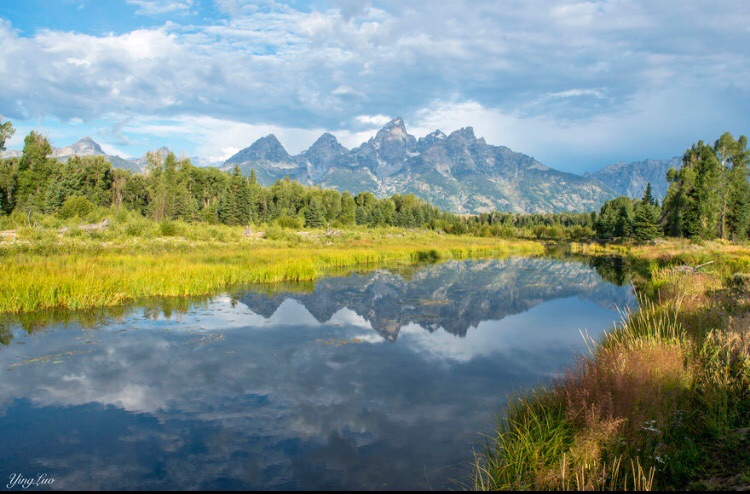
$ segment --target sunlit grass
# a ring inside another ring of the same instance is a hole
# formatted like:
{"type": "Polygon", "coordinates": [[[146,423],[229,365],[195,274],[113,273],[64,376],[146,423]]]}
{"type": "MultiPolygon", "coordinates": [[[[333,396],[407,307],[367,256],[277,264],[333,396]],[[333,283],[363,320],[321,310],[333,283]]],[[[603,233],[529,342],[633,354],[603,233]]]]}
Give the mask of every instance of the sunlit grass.
{"type": "MultiPolygon", "coordinates": [[[[4,273],[0,281],[0,312],[25,312],[51,308],[82,309],[115,305],[154,296],[178,297],[213,294],[233,286],[248,284],[310,281],[342,268],[351,267],[396,265],[478,257],[541,254],[544,247],[539,243],[441,235],[428,231],[407,231],[400,229],[355,230],[328,235],[325,230],[301,232],[286,231],[269,238],[262,234],[245,236],[242,228],[179,224],[165,237],[140,231],[140,236],[131,237],[125,232],[133,224],[116,225],[105,232],[59,231],[37,228],[18,232],[16,240],[0,242],[0,258],[4,273]]],[[[146,222],[143,229],[156,228],[154,222],[146,222]]]]}

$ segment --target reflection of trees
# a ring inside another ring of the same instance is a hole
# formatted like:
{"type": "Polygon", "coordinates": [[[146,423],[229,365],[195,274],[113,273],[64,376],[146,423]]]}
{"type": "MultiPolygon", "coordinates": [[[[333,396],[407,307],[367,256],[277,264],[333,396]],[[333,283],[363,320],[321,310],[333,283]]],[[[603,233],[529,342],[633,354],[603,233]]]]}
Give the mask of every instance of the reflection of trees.
{"type": "Polygon", "coordinates": [[[545,252],[545,256],[550,258],[568,262],[578,262],[595,269],[598,275],[608,282],[621,287],[630,281],[632,267],[628,259],[618,256],[588,256],[574,253],[571,248],[570,244],[553,244],[546,247],[545,252]]]}

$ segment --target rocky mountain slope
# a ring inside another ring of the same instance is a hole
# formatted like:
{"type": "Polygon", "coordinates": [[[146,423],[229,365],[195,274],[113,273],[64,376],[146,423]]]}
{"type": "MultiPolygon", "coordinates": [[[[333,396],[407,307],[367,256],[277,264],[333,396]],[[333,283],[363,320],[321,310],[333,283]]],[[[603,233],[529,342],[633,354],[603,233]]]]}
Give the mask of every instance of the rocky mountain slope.
{"type": "Polygon", "coordinates": [[[634,198],[642,197],[648,183],[652,183],[652,194],[661,201],[664,197],[669,185],[666,179],[666,173],[669,168],[679,169],[682,165],[681,157],[676,157],[666,160],[646,160],[627,164],[621,163],[609,165],[593,173],[587,172],[583,177],[594,179],[606,185],[618,194],[634,198]]]}
{"type": "Polygon", "coordinates": [[[128,169],[135,172],[139,172],[143,170],[132,160],[127,160],[115,155],[109,155],[105,153],[99,144],[94,141],[91,137],[87,136],[69,146],[58,148],[53,148],[53,152],[52,157],[56,158],[61,161],[66,162],[71,156],[104,156],[114,167],[119,168],[128,169]]]}
{"type": "Polygon", "coordinates": [[[515,152],[506,147],[487,144],[483,138],[477,138],[470,126],[447,135],[438,130],[418,140],[408,133],[401,118],[396,118],[380,129],[375,136],[355,149],[347,150],[331,134],[324,134],[307,150],[296,156],[289,155],[275,136],[271,135],[262,138],[225,161],[224,169],[239,166],[245,174],[255,169],[259,182],[266,185],[286,176],[305,183],[352,192],[373,191],[378,197],[411,193],[443,209],[458,213],[488,212],[492,210],[534,213],[574,211],[588,211],[599,208],[603,202],[616,196],[610,188],[595,180],[552,169],[526,155],[515,152]]]}

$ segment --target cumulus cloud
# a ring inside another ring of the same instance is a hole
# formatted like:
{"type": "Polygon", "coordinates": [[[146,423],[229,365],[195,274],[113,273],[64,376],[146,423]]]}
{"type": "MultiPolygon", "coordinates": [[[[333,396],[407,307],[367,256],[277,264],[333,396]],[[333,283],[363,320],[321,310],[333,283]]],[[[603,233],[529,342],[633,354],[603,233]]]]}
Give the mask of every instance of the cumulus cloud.
{"type": "MultiPolygon", "coordinates": [[[[482,109],[470,116],[504,115],[495,127],[527,130],[541,147],[517,150],[540,155],[536,149],[562,149],[569,157],[558,158],[575,168],[570,157],[578,154],[578,142],[604,121],[613,136],[635,128],[639,135],[676,134],[670,126],[674,121],[687,142],[726,130],[745,133],[750,96],[750,65],[747,54],[736,48],[750,44],[750,5],[741,2],[645,3],[632,1],[594,2],[460,1],[431,5],[428,21],[420,2],[387,0],[375,2],[333,0],[302,9],[296,3],[276,1],[217,0],[220,18],[174,17],[172,22],[115,35],[94,35],[43,29],[30,36],[19,35],[9,19],[0,24],[0,76],[6,81],[0,99],[0,112],[13,119],[80,118],[87,121],[109,114],[117,118],[170,119],[185,126],[196,117],[260,127],[274,127],[299,136],[300,129],[342,132],[343,140],[381,122],[383,115],[399,115],[420,126],[426,114],[443,112],[434,102],[456,101],[464,111],[467,103],[482,109]],[[721,123],[702,112],[708,100],[713,106],[711,114],[721,114],[721,123]],[[663,113],[655,121],[649,103],[663,113]],[[667,94],[668,107],[658,99],[667,94]],[[572,148],[560,136],[571,138],[572,148]]],[[[191,0],[130,0],[143,15],[180,14],[196,7],[191,0]]],[[[220,156],[220,149],[251,144],[229,139],[212,146],[212,156],[220,156]]],[[[663,151],[643,142],[644,153],[663,151]]],[[[484,125],[475,121],[461,121],[462,125],[484,125]]]]}
{"type": "Polygon", "coordinates": [[[355,118],[357,122],[368,125],[381,126],[389,122],[393,118],[388,116],[378,114],[380,115],[360,115],[355,118]]]}

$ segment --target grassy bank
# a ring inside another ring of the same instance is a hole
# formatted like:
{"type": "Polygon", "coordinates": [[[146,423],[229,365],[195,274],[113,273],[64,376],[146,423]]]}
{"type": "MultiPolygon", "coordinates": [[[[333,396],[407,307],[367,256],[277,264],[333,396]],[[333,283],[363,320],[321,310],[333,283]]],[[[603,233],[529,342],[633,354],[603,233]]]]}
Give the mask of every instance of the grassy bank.
{"type": "Polygon", "coordinates": [[[477,455],[474,480],[476,489],[607,489],[733,489],[750,487],[750,332],[750,247],[720,243],[693,243],[674,241],[647,246],[578,246],[577,250],[587,255],[624,255],[635,269],[634,282],[641,298],[641,308],[599,342],[591,344],[591,353],[545,389],[533,390],[512,400],[494,435],[488,438],[486,449],[477,455]],[[685,266],[705,266],[696,270],[685,266]]]}
{"type": "Polygon", "coordinates": [[[156,223],[126,216],[121,220],[114,219],[106,228],[88,230],[75,225],[59,225],[17,229],[0,237],[0,259],[4,273],[0,281],[0,313],[15,313],[55,308],[82,309],[111,306],[155,296],[178,297],[215,294],[229,287],[252,283],[269,283],[312,280],[336,270],[348,267],[381,266],[477,257],[541,254],[544,248],[540,243],[442,235],[429,231],[394,229],[356,229],[345,231],[309,230],[302,232],[272,228],[261,231],[251,231],[238,227],[200,225],[175,222],[156,223]]]}

